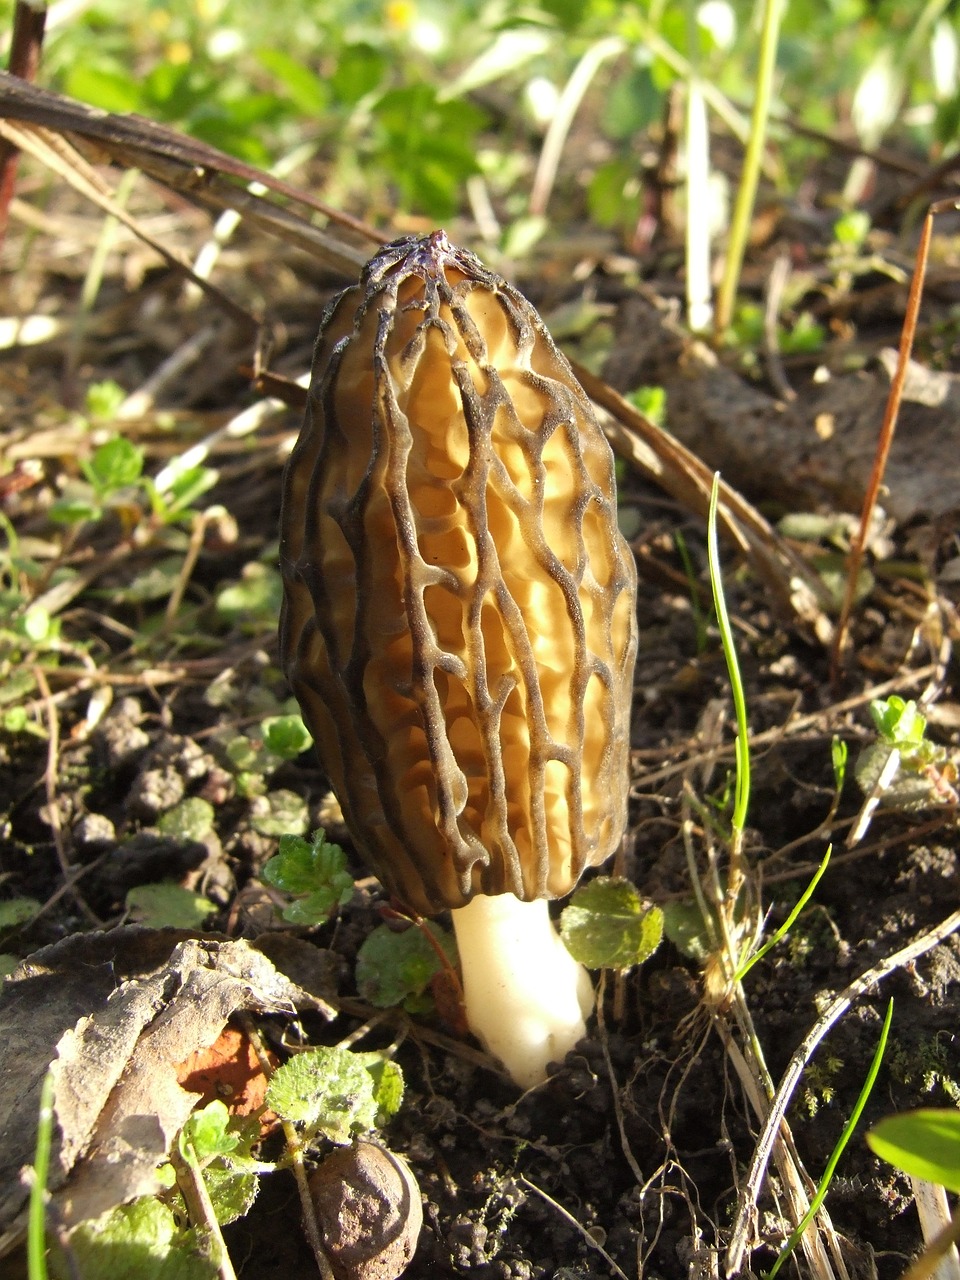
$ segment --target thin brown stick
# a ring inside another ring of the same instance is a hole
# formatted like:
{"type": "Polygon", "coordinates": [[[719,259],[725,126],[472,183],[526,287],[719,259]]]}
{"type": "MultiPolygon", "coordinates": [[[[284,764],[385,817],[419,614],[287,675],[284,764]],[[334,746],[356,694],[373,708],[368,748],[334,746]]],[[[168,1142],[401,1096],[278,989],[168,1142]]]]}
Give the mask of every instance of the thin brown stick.
{"type": "Polygon", "coordinates": [[[942,1259],[946,1257],[950,1250],[960,1239],[960,1205],[954,1211],[950,1221],[913,1263],[903,1275],[900,1280],[928,1280],[935,1275],[938,1266],[942,1259]]]}
{"type": "MultiPolygon", "coordinates": [[[[47,10],[45,0],[16,0],[14,12],[9,68],[12,75],[25,81],[33,81],[39,67],[47,10]]],[[[19,152],[13,144],[4,139],[0,141],[0,248],[4,241],[15,184],[19,152]]]]}
{"type": "Polygon", "coordinates": [[[620,1085],[615,1073],[609,1051],[609,1043],[604,1014],[605,988],[607,973],[605,968],[601,973],[597,994],[597,1013],[600,1041],[612,1093],[614,1111],[617,1123],[622,1151],[639,1187],[643,1187],[646,1180],[633,1152],[627,1134],[620,1085]]]}
{"type": "Polygon", "coordinates": [[[33,673],[43,700],[47,723],[48,737],[47,759],[44,775],[47,817],[51,830],[60,870],[75,902],[94,927],[100,928],[103,924],[80,893],[73,887],[74,881],[73,869],[69,860],[60,815],[57,793],[57,785],[60,735],[59,730],[59,719],[43,669],[38,665],[33,667],[33,673]]]}
{"type": "Polygon", "coordinates": [[[220,174],[228,175],[244,184],[257,182],[279,195],[318,211],[332,222],[344,226],[370,242],[381,243],[389,238],[359,219],[330,205],[311,193],[286,183],[275,175],[230,156],[208,144],[138,115],[110,114],[79,101],[24,82],[0,70],[0,117],[42,125],[59,133],[68,133],[97,143],[100,154],[104,151],[127,167],[139,167],[151,173],[151,160],[173,161],[198,190],[220,174]]]}
{"type": "Polygon", "coordinates": [[[841,611],[834,634],[831,652],[831,679],[835,684],[839,672],[850,615],[853,605],[873,514],[883,479],[894,435],[915,334],[932,231],[934,211],[931,207],[924,220],[901,333],[897,365],[890,389],[874,460],[861,513],[859,526],[848,561],[846,587],[841,611]]]}
{"type": "Polygon", "coordinates": [[[805,1068],[822,1039],[854,1002],[889,975],[925,954],[960,928],[960,911],[955,911],[933,928],[922,932],[907,945],[858,977],[833,1000],[805,1037],[791,1059],[782,1078],[757,1144],[747,1179],[741,1190],[737,1216],[727,1256],[727,1269],[730,1274],[736,1274],[740,1269],[746,1247],[747,1230],[763,1181],[774,1142],[793,1094],[805,1068]]]}
{"type": "MultiPolygon", "coordinates": [[[[300,1199],[304,1228],[319,1271],[323,1280],[336,1280],[332,1267],[324,1248],[322,1235],[306,1174],[303,1148],[296,1130],[290,1120],[280,1119],[300,1199]]],[[[253,1047],[262,1071],[268,1079],[273,1075],[274,1066],[265,1050],[258,1028],[249,1014],[240,1012],[236,1017],[253,1047]]]]}
{"type": "Polygon", "coordinates": [[[0,138],[13,143],[22,151],[28,152],[122,224],[153,249],[170,265],[186,275],[245,331],[256,333],[261,322],[210,282],[195,275],[188,261],[143,230],[141,224],[116,202],[113,190],[90,164],[61,136],[53,131],[31,125],[21,125],[0,117],[0,138]]]}
{"type": "Polygon", "coordinates": [[[524,1175],[520,1175],[518,1181],[524,1186],[533,1192],[552,1208],[571,1226],[579,1233],[588,1247],[600,1254],[616,1276],[624,1280],[629,1280],[625,1273],[603,1247],[578,1220],[578,1219],[541,1188],[524,1175]]]}
{"type": "Polygon", "coordinates": [[[192,520],[189,544],[178,577],[165,608],[163,628],[164,632],[169,633],[174,624],[188,584],[202,549],[208,518],[206,512],[196,512],[192,520]]]}
{"type": "Polygon", "coordinates": [[[209,1259],[217,1268],[218,1280],[238,1280],[220,1229],[220,1225],[200,1168],[193,1161],[183,1158],[175,1142],[169,1158],[176,1174],[177,1183],[187,1207],[192,1225],[199,1230],[201,1237],[205,1232],[208,1243],[209,1259]]]}

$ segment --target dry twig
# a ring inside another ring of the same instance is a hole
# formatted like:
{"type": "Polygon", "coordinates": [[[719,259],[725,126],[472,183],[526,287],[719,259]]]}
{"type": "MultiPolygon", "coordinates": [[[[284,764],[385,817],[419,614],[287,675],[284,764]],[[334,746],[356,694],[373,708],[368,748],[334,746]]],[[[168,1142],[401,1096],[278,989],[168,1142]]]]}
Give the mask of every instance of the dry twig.
{"type": "Polygon", "coordinates": [[[740,1193],[738,1213],[727,1256],[728,1271],[733,1275],[740,1269],[747,1246],[748,1226],[764,1178],[772,1147],[796,1087],[810,1059],[822,1039],[854,1002],[888,976],[924,955],[960,928],[960,911],[954,911],[936,926],[919,934],[910,943],[858,977],[834,999],[808,1033],[794,1054],[781,1080],[756,1147],[748,1176],[740,1193]]]}

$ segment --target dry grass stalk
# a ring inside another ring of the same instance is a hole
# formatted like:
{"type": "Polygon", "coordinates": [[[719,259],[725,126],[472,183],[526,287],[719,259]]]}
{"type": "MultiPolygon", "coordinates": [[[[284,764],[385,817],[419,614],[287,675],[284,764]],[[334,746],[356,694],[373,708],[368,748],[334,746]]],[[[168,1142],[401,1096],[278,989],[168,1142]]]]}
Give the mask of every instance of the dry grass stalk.
{"type": "MultiPolygon", "coordinates": [[[[135,117],[109,115],[57,94],[27,85],[0,71],[0,135],[22,147],[142,237],[248,328],[257,321],[139,228],[135,220],[114,205],[110,188],[83,158],[77,146],[128,167],[138,167],[157,182],[211,211],[234,209],[254,225],[303,250],[343,275],[355,276],[368,256],[368,246],[386,238],[370,227],[264,171],[242,163],[189,137],[135,117]],[[367,243],[357,247],[336,231],[320,230],[292,210],[244,189],[236,183],[259,183],[275,194],[314,208],[367,243]],[[54,135],[68,135],[75,143],[65,152],[54,142],[54,135]]],[[[824,644],[831,642],[832,626],[826,614],[827,597],[821,580],[748,502],[726,485],[721,487],[720,527],[741,549],[787,616],[794,616],[824,644]]],[[[615,450],[690,510],[705,516],[709,497],[711,474],[693,454],[652,424],[603,381],[575,362],[574,372],[594,402],[610,416],[606,430],[615,450]]]]}

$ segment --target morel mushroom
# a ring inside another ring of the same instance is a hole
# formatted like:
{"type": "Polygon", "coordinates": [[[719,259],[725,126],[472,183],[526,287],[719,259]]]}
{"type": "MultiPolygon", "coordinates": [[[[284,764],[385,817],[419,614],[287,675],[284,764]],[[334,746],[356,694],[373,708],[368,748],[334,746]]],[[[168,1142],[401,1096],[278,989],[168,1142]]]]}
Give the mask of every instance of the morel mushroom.
{"type": "Polygon", "coordinates": [[[315,354],[305,422],[285,472],[281,532],[284,601],[280,626],[282,661],[356,843],[390,893],[417,914],[451,909],[460,954],[468,1025],[522,1086],[537,1082],[583,1036],[593,997],[588,975],[571,958],[550,923],[547,900],[568,894],[585,868],[605,861],[621,838],[626,816],[630,704],[636,647],[636,566],[617,525],[613,456],[585,396],[531,304],[478,259],[437,233],[387,244],[366,266],[359,284],[340,294],[325,312],[315,354]]]}

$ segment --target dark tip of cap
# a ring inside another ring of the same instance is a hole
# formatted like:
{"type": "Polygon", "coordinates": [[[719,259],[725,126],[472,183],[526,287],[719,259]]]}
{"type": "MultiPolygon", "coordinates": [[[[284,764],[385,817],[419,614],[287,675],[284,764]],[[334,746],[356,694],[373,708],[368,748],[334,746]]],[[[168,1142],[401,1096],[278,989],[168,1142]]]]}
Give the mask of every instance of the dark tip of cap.
{"type": "Polygon", "coordinates": [[[444,268],[453,258],[466,257],[466,251],[457,249],[451,242],[442,228],[421,236],[406,236],[383,246],[367,264],[364,273],[368,280],[376,282],[398,271],[407,274],[417,275],[425,279],[442,277],[444,268]]]}

